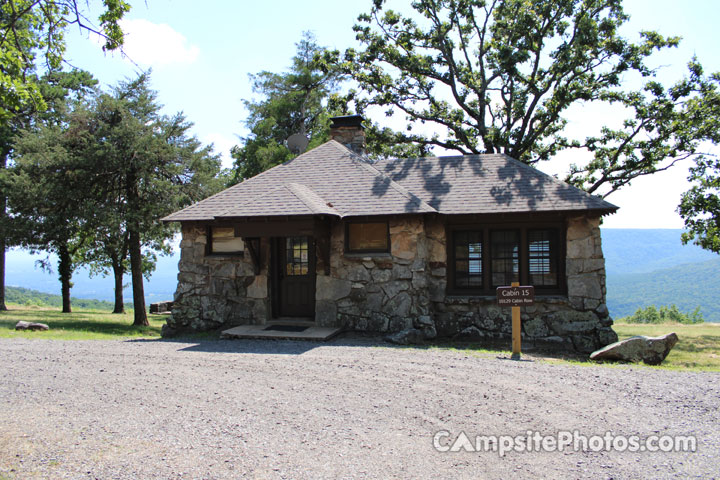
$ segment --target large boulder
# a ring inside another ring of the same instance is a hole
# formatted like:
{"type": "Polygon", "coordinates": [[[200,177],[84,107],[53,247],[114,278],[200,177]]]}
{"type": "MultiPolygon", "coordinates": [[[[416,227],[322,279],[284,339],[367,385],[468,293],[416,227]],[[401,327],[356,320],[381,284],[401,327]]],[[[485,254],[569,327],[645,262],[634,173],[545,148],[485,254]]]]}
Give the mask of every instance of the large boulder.
{"type": "Polygon", "coordinates": [[[657,337],[636,336],[614,343],[594,352],[590,355],[590,359],[595,360],[616,360],[636,363],[641,361],[649,365],[659,365],[667,356],[678,340],[676,333],[671,333],[657,337]]]}
{"type": "Polygon", "coordinates": [[[41,331],[45,331],[49,330],[49,326],[45,324],[41,323],[32,322],[18,321],[15,327],[15,330],[22,330],[41,331]]]}

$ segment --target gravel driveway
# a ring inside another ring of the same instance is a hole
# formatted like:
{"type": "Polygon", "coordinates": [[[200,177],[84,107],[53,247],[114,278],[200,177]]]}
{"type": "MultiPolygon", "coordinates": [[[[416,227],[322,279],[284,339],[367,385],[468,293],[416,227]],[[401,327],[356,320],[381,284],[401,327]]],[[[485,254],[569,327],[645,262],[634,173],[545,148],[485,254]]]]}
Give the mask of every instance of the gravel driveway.
{"type": "Polygon", "coordinates": [[[88,341],[0,340],[0,479],[51,478],[492,478],[714,478],[720,471],[720,374],[669,371],[644,368],[556,365],[535,361],[514,362],[491,355],[469,355],[463,351],[389,347],[366,339],[345,337],[326,343],[227,340],[190,343],[167,341],[88,341]],[[474,445],[476,435],[526,435],[528,431],[553,436],[561,429],[589,437],[611,431],[616,435],[694,435],[697,439],[696,453],[638,453],[610,451],[510,452],[501,457],[497,452],[437,452],[432,443],[437,431],[440,447],[447,448],[465,433],[474,445]]]}

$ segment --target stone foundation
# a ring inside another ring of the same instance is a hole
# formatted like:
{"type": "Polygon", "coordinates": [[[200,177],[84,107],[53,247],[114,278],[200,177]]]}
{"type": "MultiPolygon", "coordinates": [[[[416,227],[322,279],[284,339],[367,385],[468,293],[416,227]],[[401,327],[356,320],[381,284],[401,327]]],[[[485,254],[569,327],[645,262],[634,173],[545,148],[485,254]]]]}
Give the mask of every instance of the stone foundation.
{"type": "MultiPolygon", "coordinates": [[[[163,329],[163,336],[170,336],[176,333],[188,331],[205,331],[245,324],[264,324],[269,317],[270,307],[268,291],[268,276],[267,265],[264,266],[259,275],[255,276],[252,263],[247,252],[243,256],[233,255],[206,255],[206,229],[202,227],[184,225],[182,229],[181,256],[179,263],[178,286],[175,294],[172,313],[163,329]]],[[[264,238],[260,245],[266,259],[269,254],[269,242],[264,238]]]]}
{"type": "MultiPolygon", "coordinates": [[[[331,230],[330,274],[326,275],[321,260],[318,265],[316,287],[316,323],[320,326],[341,327],[348,330],[371,332],[395,332],[414,328],[420,330],[424,338],[444,337],[475,340],[494,340],[509,337],[511,325],[509,308],[497,307],[494,296],[447,296],[446,291],[446,263],[445,226],[437,219],[409,217],[390,220],[391,250],[389,254],[344,254],[344,223],[335,222],[331,230]]],[[[163,334],[186,330],[207,330],[243,324],[263,324],[271,320],[270,291],[268,279],[269,239],[261,239],[262,270],[258,276],[254,275],[249,253],[244,256],[205,256],[205,228],[184,225],[175,306],[163,334]]],[[[523,339],[532,343],[549,345],[559,350],[589,352],[617,340],[605,302],[605,274],[598,219],[581,216],[568,219],[566,254],[567,296],[536,296],[535,306],[523,308],[523,339]]]]}

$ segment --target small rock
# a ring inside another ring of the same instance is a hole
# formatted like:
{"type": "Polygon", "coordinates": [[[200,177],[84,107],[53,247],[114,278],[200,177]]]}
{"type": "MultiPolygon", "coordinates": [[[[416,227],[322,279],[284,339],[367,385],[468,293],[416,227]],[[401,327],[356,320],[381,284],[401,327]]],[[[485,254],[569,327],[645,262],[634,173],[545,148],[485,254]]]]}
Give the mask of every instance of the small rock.
{"type": "Polygon", "coordinates": [[[667,356],[678,340],[676,333],[671,333],[658,337],[635,336],[609,345],[592,353],[589,359],[596,360],[617,360],[637,363],[641,361],[649,365],[659,365],[667,356]]]}
{"type": "Polygon", "coordinates": [[[31,322],[20,321],[15,325],[15,330],[22,330],[41,331],[45,331],[49,330],[49,326],[45,324],[41,323],[31,322]]]}
{"type": "Polygon", "coordinates": [[[454,340],[467,341],[472,341],[483,340],[487,338],[486,332],[482,330],[475,326],[469,326],[464,329],[456,334],[453,338],[454,340]]]}

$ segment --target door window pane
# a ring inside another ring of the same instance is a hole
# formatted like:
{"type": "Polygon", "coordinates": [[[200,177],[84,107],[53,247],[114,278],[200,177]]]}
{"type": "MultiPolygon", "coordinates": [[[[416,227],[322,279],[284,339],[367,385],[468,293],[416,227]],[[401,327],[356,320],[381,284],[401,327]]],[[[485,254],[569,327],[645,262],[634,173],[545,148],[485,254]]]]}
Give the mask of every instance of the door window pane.
{"type": "Polygon", "coordinates": [[[288,237],[286,240],[286,273],[288,276],[297,275],[304,275],[308,274],[309,266],[309,258],[308,237],[288,237]]]}

